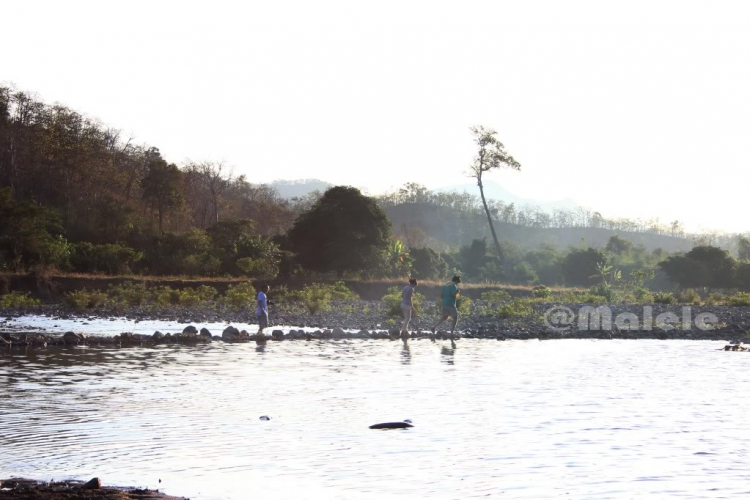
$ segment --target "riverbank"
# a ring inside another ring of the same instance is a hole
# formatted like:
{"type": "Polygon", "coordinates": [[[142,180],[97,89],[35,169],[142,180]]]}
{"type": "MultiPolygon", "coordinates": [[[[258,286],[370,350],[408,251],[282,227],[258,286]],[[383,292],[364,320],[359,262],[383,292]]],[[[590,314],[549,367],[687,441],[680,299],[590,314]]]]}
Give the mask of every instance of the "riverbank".
{"type": "Polygon", "coordinates": [[[186,500],[182,497],[170,496],[155,490],[136,488],[109,486],[102,486],[99,478],[94,478],[87,482],[71,480],[55,482],[48,482],[22,478],[11,478],[0,481],[0,500],[150,500],[186,500]]]}
{"type": "MultiPolygon", "coordinates": [[[[264,338],[256,338],[257,327],[254,316],[247,311],[217,311],[209,308],[131,309],[116,316],[108,314],[79,313],[60,306],[38,306],[23,312],[5,312],[5,318],[0,320],[1,344],[9,346],[78,345],[117,344],[121,345],[173,343],[188,344],[216,341],[239,342],[273,340],[349,339],[399,339],[400,317],[390,315],[390,309],[381,301],[337,301],[329,311],[310,314],[303,308],[293,305],[271,306],[271,325],[264,338]],[[85,337],[76,337],[81,332],[85,337]]],[[[516,316],[500,317],[492,305],[479,300],[473,302],[468,312],[460,315],[456,331],[459,337],[504,340],[539,338],[543,340],[571,338],[678,339],[743,341],[750,340],[750,306],[605,305],[540,303],[534,303],[516,316]]],[[[430,328],[437,319],[435,305],[427,304],[421,316],[412,319],[409,330],[412,338],[431,338],[430,328]]],[[[444,336],[448,327],[447,321],[439,328],[438,337],[444,336]]]]}

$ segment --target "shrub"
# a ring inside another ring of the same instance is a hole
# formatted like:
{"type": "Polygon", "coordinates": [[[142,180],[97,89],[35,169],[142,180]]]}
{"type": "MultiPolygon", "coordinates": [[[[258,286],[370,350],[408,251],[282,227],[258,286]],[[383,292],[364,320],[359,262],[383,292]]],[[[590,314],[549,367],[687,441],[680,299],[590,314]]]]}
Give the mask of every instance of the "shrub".
{"type": "Polygon", "coordinates": [[[108,297],[106,293],[98,291],[89,291],[84,288],[83,290],[78,290],[67,293],[64,297],[64,302],[71,307],[75,309],[91,309],[99,307],[105,304],[108,297]]]}
{"type": "Polygon", "coordinates": [[[131,306],[138,306],[143,304],[148,299],[149,294],[144,283],[128,282],[117,285],[110,285],[107,293],[109,297],[116,305],[123,304],[131,306]]]}
{"type": "Polygon", "coordinates": [[[224,296],[224,300],[232,309],[240,310],[247,306],[254,305],[256,300],[256,291],[251,283],[243,283],[236,285],[229,285],[228,289],[224,296]]]}
{"type": "Polygon", "coordinates": [[[550,297],[552,293],[550,289],[548,287],[541,285],[542,286],[537,286],[533,288],[532,292],[532,296],[536,298],[548,298],[550,297]]]}
{"type": "Polygon", "coordinates": [[[698,304],[701,302],[701,298],[699,294],[693,289],[689,288],[684,290],[678,295],[677,300],[679,303],[692,304],[698,304]]]}
{"type": "Polygon", "coordinates": [[[31,297],[29,292],[21,293],[23,292],[14,291],[0,296],[0,309],[20,309],[40,305],[41,302],[37,299],[31,297]]]}
{"type": "Polygon", "coordinates": [[[677,301],[675,297],[672,293],[664,293],[660,292],[654,294],[653,297],[654,303],[663,304],[675,304],[677,301]]]}
{"type": "Polygon", "coordinates": [[[589,289],[588,295],[591,295],[601,297],[605,303],[609,303],[616,302],[618,297],[617,292],[611,284],[602,283],[601,284],[594,286],[589,289]]]}
{"type": "Polygon", "coordinates": [[[642,303],[646,304],[654,302],[654,297],[652,293],[646,288],[642,286],[636,286],[633,290],[633,295],[635,299],[638,303],[642,303]]]}
{"type": "Polygon", "coordinates": [[[463,296],[458,296],[456,303],[457,309],[460,314],[466,315],[470,314],[471,310],[471,306],[473,302],[469,297],[463,296]]]}
{"type": "Polygon", "coordinates": [[[481,299],[486,301],[490,303],[507,303],[512,300],[511,296],[507,292],[500,290],[490,290],[492,291],[483,292],[481,295],[481,299]]]}
{"type": "Polygon", "coordinates": [[[706,298],[705,303],[707,305],[724,305],[727,301],[728,297],[726,295],[719,293],[712,293],[706,298]]]}
{"type": "Polygon", "coordinates": [[[329,287],[328,289],[331,295],[331,300],[355,300],[359,299],[359,296],[347,287],[343,281],[338,281],[331,285],[326,285],[329,287]]]}
{"type": "Polygon", "coordinates": [[[500,305],[496,311],[497,316],[501,318],[510,318],[527,317],[533,314],[534,310],[528,301],[523,299],[517,299],[510,303],[500,305]]]}
{"type": "Polygon", "coordinates": [[[732,306],[750,306],[750,293],[744,292],[739,292],[727,298],[726,304],[732,306]]]}
{"type": "Polygon", "coordinates": [[[71,253],[70,260],[72,266],[75,271],[84,272],[103,272],[112,275],[121,274],[130,272],[132,264],[138,262],[144,255],[128,247],[115,244],[95,245],[89,242],[82,242],[74,245],[71,253]]]}
{"type": "Polygon", "coordinates": [[[314,284],[305,286],[303,289],[296,294],[298,298],[303,304],[310,314],[315,314],[319,312],[325,312],[330,308],[331,292],[327,285],[315,283],[314,284]]]}

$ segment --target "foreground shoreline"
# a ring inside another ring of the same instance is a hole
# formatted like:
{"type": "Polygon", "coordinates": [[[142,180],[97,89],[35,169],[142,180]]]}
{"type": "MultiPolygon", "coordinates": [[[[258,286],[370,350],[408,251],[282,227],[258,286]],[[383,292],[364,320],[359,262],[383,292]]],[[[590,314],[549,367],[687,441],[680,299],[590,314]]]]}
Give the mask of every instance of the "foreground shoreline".
{"type": "Polygon", "coordinates": [[[0,479],[0,499],[5,500],[70,500],[74,499],[109,500],[187,500],[183,497],[177,497],[168,495],[155,490],[140,488],[113,486],[103,486],[98,478],[94,478],[87,482],[74,480],[56,481],[45,481],[23,478],[0,479]]]}

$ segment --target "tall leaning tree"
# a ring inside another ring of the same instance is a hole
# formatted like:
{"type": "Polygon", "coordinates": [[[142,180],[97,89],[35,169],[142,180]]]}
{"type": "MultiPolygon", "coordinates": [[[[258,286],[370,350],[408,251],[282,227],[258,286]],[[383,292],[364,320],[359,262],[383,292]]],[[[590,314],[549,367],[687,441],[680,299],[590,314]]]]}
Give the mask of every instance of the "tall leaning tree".
{"type": "Polygon", "coordinates": [[[470,168],[471,174],[477,181],[483,205],[495,246],[498,258],[502,264],[504,260],[504,255],[499,243],[485,195],[483,183],[483,175],[487,172],[502,168],[510,168],[519,171],[522,165],[506,152],[504,145],[496,138],[497,132],[479,125],[470,129],[474,137],[475,142],[478,147],[478,151],[470,168]]]}

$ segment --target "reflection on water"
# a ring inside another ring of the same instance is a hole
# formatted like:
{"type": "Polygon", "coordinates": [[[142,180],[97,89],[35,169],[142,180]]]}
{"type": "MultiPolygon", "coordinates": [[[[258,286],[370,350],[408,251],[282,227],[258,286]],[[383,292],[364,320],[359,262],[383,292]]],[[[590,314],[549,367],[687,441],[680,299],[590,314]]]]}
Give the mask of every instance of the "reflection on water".
{"type": "Polygon", "coordinates": [[[494,342],[463,339],[455,350],[448,343],[367,341],[247,343],[123,348],[56,348],[0,352],[0,466],[2,474],[49,478],[101,476],[106,483],[148,486],[196,498],[380,498],[393,496],[443,498],[499,497],[504,498],[722,498],[749,495],[747,466],[749,401],[743,388],[750,378],[750,354],[716,351],[722,343],[670,341],[560,341],[494,342]],[[415,428],[395,431],[369,431],[370,424],[412,418],[415,428]]]}

